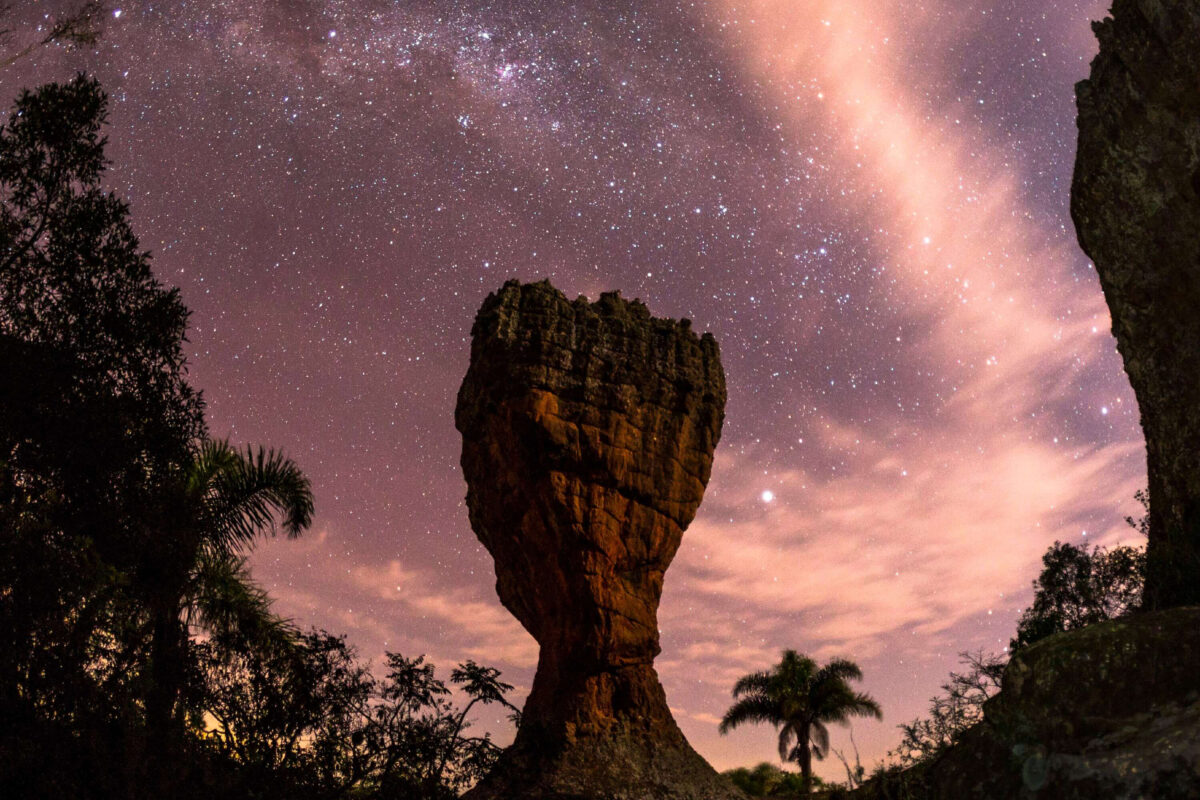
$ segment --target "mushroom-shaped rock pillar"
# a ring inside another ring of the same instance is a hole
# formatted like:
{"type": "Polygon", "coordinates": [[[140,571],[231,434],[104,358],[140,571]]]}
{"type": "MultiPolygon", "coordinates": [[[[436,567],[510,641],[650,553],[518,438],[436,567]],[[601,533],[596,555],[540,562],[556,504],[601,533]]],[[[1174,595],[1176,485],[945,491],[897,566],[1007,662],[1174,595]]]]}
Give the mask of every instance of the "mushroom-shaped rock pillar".
{"type": "Polygon", "coordinates": [[[1088,79],[1077,84],[1079,140],[1071,196],[1071,211],[1082,247],[1094,262],[1112,317],[1113,331],[1138,402],[1146,441],[1150,510],[1145,606],[1155,608],[1200,604],[1200,4],[1193,0],[1113,0],[1112,17],[1094,26],[1101,45],[1088,79]]]}
{"type": "Polygon", "coordinates": [[[740,796],[688,744],[673,719],[652,662],[660,650],[656,615],[665,573],[703,497],[722,423],[726,391],[716,340],[692,332],[688,321],[653,319],[644,305],[606,292],[595,304],[582,297],[572,302],[546,281],[524,285],[512,280],[484,301],[473,326],[470,365],[457,397],[456,424],[463,437],[462,458],[470,523],[495,560],[499,598],[541,645],[537,671],[516,738],[495,769],[469,796],[478,798],[730,798],[740,796]]]}

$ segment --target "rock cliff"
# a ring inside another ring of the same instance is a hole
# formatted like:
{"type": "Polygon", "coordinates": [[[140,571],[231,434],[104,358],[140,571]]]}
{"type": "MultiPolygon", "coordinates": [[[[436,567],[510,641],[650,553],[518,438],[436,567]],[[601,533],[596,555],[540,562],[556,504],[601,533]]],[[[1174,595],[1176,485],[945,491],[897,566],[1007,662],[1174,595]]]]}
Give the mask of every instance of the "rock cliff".
{"type": "Polygon", "coordinates": [[[739,796],[687,743],[671,715],[652,663],[660,649],[656,615],[665,573],[702,498],[720,433],[726,393],[717,344],[711,335],[696,336],[688,321],[653,319],[644,305],[607,292],[594,305],[582,297],[571,302],[547,282],[523,285],[511,280],[484,301],[473,326],[470,366],[457,398],[456,424],[463,437],[462,466],[468,486],[467,502],[472,528],[495,559],[499,598],[541,645],[538,668],[516,740],[494,772],[471,793],[473,798],[719,798],[739,796]]]}
{"type": "Polygon", "coordinates": [[[1101,46],[1088,78],[1077,85],[1079,141],[1070,208],[1082,246],[1094,262],[1112,315],[1113,330],[1139,405],[1146,440],[1150,509],[1146,601],[1150,609],[1200,603],[1200,5],[1193,0],[1114,0],[1111,17],[1094,25],[1101,46]]]}
{"type": "Polygon", "coordinates": [[[926,765],[874,783],[850,795],[855,800],[907,797],[917,800],[1098,800],[1192,800],[1200,796],[1200,669],[1200,607],[1182,607],[1126,617],[1051,636],[1018,651],[1006,669],[1001,691],[984,705],[984,721],[968,731],[959,743],[926,765]]]}
{"type": "Polygon", "coordinates": [[[1134,798],[1177,800],[1200,798],[1200,587],[1200,4],[1193,0],[1114,0],[1111,17],[1094,26],[1101,45],[1088,79],[1077,84],[1079,140],[1070,207],[1081,244],[1095,264],[1112,316],[1114,333],[1139,404],[1146,439],[1150,510],[1145,607],[1141,613],[1052,636],[1018,651],[1005,671],[1001,691],[984,705],[984,719],[942,754],[905,772],[880,778],[851,795],[857,800],[901,796],[933,800],[980,800],[1134,798]]]}

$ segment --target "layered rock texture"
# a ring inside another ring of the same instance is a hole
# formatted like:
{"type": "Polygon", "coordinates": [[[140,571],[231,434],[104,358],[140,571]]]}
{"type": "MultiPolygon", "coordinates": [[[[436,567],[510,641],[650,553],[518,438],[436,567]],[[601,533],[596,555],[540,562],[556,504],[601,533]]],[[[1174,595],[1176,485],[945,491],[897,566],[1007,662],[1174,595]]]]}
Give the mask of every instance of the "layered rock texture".
{"type": "Polygon", "coordinates": [[[1070,206],[1082,246],[1094,262],[1113,318],[1113,331],[1138,400],[1147,447],[1150,517],[1146,603],[1151,608],[1200,603],[1200,4],[1193,0],[1114,0],[1111,17],[1094,26],[1101,44],[1089,78],[1077,85],[1079,144],[1070,206]]]}
{"type": "Polygon", "coordinates": [[[538,669],[517,736],[495,771],[470,794],[475,798],[720,798],[740,796],[687,743],[671,715],[652,663],[660,649],[656,615],[665,573],[703,497],[722,423],[726,392],[717,344],[711,335],[696,336],[688,321],[653,319],[644,305],[608,292],[593,304],[582,297],[572,302],[547,282],[522,285],[512,280],[485,301],[474,322],[470,366],[457,398],[456,424],[463,437],[462,465],[468,486],[467,503],[473,530],[495,558],[499,598],[541,645],[538,669]]]}

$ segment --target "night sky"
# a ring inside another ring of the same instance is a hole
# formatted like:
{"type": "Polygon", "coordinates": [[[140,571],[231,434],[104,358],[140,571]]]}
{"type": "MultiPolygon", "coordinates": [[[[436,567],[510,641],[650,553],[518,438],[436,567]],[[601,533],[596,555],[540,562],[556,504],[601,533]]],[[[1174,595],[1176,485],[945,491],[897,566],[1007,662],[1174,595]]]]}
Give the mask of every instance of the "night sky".
{"type": "MultiPolygon", "coordinates": [[[[720,769],[775,758],[770,729],[715,732],[736,677],[777,662],[781,648],[858,660],[886,718],[853,728],[867,768],[899,740],[896,725],[919,714],[964,649],[1003,649],[1050,542],[1138,542],[1123,520],[1145,480],[1142,438],[1095,272],[1077,246],[1067,207],[1075,140],[1073,90],[1096,49],[1088,22],[1105,14],[1106,0],[763,0],[759,2],[630,3],[175,0],[112,4],[102,41],[84,52],[48,48],[0,74],[5,108],[20,87],[93,71],[111,95],[109,186],[130,201],[134,225],[162,280],[179,286],[191,311],[191,378],[205,392],[212,434],[285,449],[313,479],[318,515],[307,537],[260,547],[254,572],[296,622],[341,632],[376,664],[385,649],[427,654],[443,671],[468,657],[499,667],[524,695],[532,678],[537,646],[495,599],[493,564],[468,525],[453,412],[476,308],[508,278],[549,279],[571,297],[613,289],[645,301],[656,316],[687,317],[719,339],[729,383],[727,418],[707,496],[665,580],[658,669],[677,720],[695,747],[720,769]]],[[[23,37],[64,4],[18,0],[13,10],[23,37]]],[[[510,726],[496,714],[479,721],[507,741],[510,726]]],[[[842,767],[831,758],[818,771],[837,779],[842,767]]]]}

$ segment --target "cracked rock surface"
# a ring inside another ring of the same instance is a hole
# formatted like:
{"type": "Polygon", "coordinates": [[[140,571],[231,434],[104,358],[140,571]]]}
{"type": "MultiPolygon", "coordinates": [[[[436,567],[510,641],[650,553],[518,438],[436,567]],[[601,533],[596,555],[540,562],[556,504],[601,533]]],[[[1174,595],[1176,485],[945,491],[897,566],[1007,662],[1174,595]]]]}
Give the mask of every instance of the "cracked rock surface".
{"type": "Polygon", "coordinates": [[[512,280],[484,301],[473,326],[470,366],[457,398],[456,424],[463,437],[462,466],[468,486],[467,502],[472,528],[495,559],[498,597],[540,644],[539,664],[517,737],[496,768],[470,795],[474,798],[731,798],[740,796],[687,743],[671,715],[652,662],[660,649],[656,615],[665,573],[703,497],[723,419],[726,390],[716,339],[692,333],[689,322],[652,318],[644,305],[607,292],[592,304],[582,297],[572,302],[546,281],[525,285],[512,280]]]}
{"type": "Polygon", "coordinates": [[[1094,262],[1112,315],[1113,331],[1139,405],[1146,440],[1150,517],[1146,594],[1147,607],[1159,608],[1200,603],[1200,4],[1193,0],[1114,0],[1111,17],[1094,25],[1101,46],[1088,79],[1077,84],[1079,142],[1070,205],[1081,245],[1094,262]]]}

